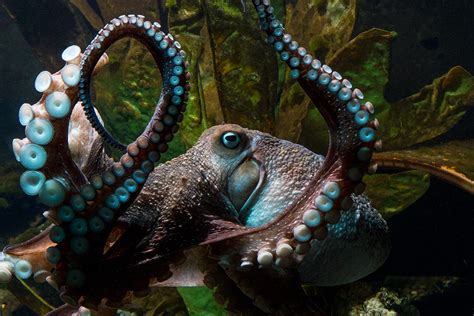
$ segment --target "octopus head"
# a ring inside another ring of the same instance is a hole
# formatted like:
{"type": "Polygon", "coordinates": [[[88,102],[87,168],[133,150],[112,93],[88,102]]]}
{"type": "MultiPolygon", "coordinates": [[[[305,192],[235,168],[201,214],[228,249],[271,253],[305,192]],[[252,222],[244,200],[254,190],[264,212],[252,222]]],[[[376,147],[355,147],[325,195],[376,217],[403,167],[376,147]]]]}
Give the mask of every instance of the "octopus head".
{"type": "MultiPolygon", "coordinates": [[[[197,144],[187,153],[197,158],[209,173],[206,178],[215,179],[220,193],[228,203],[224,203],[226,213],[231,215],[241,227],[240,231],[257,231],[261,239],[267,237],[265,232],[267,227],[278,227],[283,218],[289,215],[292,209],[311,187],[313,177],[323,166],[325,158],[297,144],[277,138],[262,132],[243,128],[237,125],[228,124],[213,127],[203,133],[197,144]]],[[[344,212],[328,212],[324,214],[327,225],[326,237],[312,240],[310,249],[298,266],[301,280],[305,283],[321,285],[334,285],[352,282],[365,276],[376,270],[387,258],[390,247],[389,236],[386,223],[364,195],[352,195],[353,205],[344,212]]],[[[223,233],[216,239],[227,239],[232,243],[233,233],[223,238],[223,233]]]]}
{"type": "Polygon", "coordinates": [[[226,124],[213,127],[206,131],[201,137],[189,154],[200,156],[207,169],[217,173],[216,177],[223,194],[228,198],[230,205],[228,212],[235,216],[245,227],[259,227],[269,223],[285,210],[308,186],[313,175],[322,165],[324,158],[297,144],[274,137],[269,134],[254,130],[249,130],[233,124],[226,124]]]}

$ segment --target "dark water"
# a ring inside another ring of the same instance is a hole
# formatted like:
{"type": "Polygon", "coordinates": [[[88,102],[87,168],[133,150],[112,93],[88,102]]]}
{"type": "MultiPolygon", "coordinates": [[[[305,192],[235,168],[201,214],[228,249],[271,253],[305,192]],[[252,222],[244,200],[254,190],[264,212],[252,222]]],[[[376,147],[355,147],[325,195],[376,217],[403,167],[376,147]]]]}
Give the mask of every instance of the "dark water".
{"type": "MultiPolygon", "coordinates": [[[[466,280],[464,285],[447,294],[433,297],[417,305],[423,315],[471,315],[473,286],[469,281],[473,274],[473,226],[474,202],[472,196],[461,190],[433,178],[429,192],[406,211],[390,220],[389,224],[392,232],[393,250],[388,262],[375,274],[409,276],[459,276],[466,280]]],[[[353,35],[374,27],[396,31],[398,35],[392,46],[390,81],[386,89],[387,100],[395,101],[417,92],[423,86],[445,73],[454,66],[460,65],[474,74],[474,1],[462,0],[360,0],[358,4],[358,15],[353,35]]],[[[70,5],[67,1],[32,1],[1,0],[0,5],[0,162],[7,168],[2,171],[18,168],[11,151],[11,140],[25,133],[17,122],[17,110],[23,102],[33,103],[40,95],[33,90],[34,77],[42,70],[57,66],[61,49],[71,44],[71,38],[76,36],[73,30],[68,30],[68,20],[74,18],[69,16],[55,16],[55,12],[66,12],[58,7],[70,5]],[[36,57],[39,52],[49,56],[36,57]]],[[[0,197],[6,197],[11,204],[8,208],[0,208],[0,245],[4,244],[6,239],[27,229],[42,210],[33,198],[27,198],[23,195],[3,195],[0,191],[0,197]]],[[[472,107],[457,125],[447,133],[434,140],[438,144],[453,139],[474,139],[474,111],[472,107]]],[[[91,7],[98,11],[98,0],[87,0],[91,7]]],[[[93,30],[89,29],[83,40],[89,40],[93,30]]],[[[28,315],[25,309],[17,315],[28,315]]]]}
{"type": "MultiPolygon", "coordinates": [[[[397,36],[392,43],[390,78],[385,93],[386,100],[394,102],[419,91],[421,87],[431,83],[433,79],[441,76],[454,66],[460,65],[472,74],[474,70],[474,17],[474,2],[466,0],[421,0],[417,1],[403,0],[366,0],[358,2],[359,7],[358,14],[354,30],[354,35],[374,27],[397,31],[397,36]]],[[[437,138],[435,142],[440,143],[453,139],[472,139],[474,132],[474,109],[471,108],[462,119],[460,123],[445,134],[437,138]]]]}
{"type": "MultiPolygon", "coordinates": [[[[378,273],[406,276],[424,276],[451,275],[465,278],[463,286],[444,295],[433,296],[417,306],[422,315],[472,315],[474,290],[472,279],[474,272],[473,223],[474,200],[472,196],[461,190],[432,177],[429,192],[405,211],[389,221],[392,237],[393,247],[390,257],[378,273]]],[[[415,1],[368,0],[359,2],[359,11],[354,34],[373,27],[397,31],[397,36],[392,45],[390,80],[385,92],[386,99],[394,101],[417,92],[423,86],[445,73],[453,66],[460,65],[470,72],[474,71],[474,1],[425,0],[415,1]]],[[[474,135],[474,109],[471,108],[457,125],[447,133],[435,139],[434,142],[440,143],[453,139],[472,139],[474,135]]]]}

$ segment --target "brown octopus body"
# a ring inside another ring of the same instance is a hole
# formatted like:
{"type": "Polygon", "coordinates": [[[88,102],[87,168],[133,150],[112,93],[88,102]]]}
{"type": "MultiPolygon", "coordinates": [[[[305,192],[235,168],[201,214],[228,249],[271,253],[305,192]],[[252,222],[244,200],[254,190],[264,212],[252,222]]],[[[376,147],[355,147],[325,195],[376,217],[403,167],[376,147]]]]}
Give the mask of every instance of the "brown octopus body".
{"type": "MultiPolygon", "coordinates": [[[[120,306],[129,292],[139,297],[146,294],[152,282],[158,286],[203,284],[216,289],[215,296],[230,310],[242,313],[322,314],[321,310],[304,295],[301,284],[333,285],[351,282],[372,272],[383,263],[389,252],[387,225],[362,194],[365,186],[362,181],[363,172],[375,172],[375,166],[370,165],[372,150],[382,145],[374,139],[378,121],[369,119],[374,107],[370,102],[362,103],[363,94],[339,74],[313,57],[285,32],[268,1],[253,0],[263,29],[269,36],[268,40],[291,69],[290,76],[299,82],[326,120],[330,133],[330,147],[324,159],[301,146],[235,125],[220,125],[207,130],[187,153],[155,168],[161,154],[166,151],[183,118],[189,90],[186,56],[179,43],[169,34],[162,33],[160,24],[146,21],[143,16],[128,15],[114,19],[102,29],[82,55],[77,47],[68,48],[62,55],[67,65],[57,74],[41,73],[34,84],[44,95],[35,106],[24,105],[20,110],[20,122],[26,126],[27,138],[13,141],[16,158],[27,168],[20,182],[25,192],[38,198],[51,209],[45,214],[57,224],[26,243],[6,249],[0,263],[0,281],[10,279],[12,271],[20,278],[34,277],[60,288],[62,299],[71,306],[82,305],[96,310],[104,302],[110,306],[120,306]],[[163,77],[162,93],[155,112],[144,132],[131,144],[124,146],[114,139],[103,126],[92,104],[89,89],[92,76],[107,59],[105,51],[111,44],[124,37],[135,37],[151,51],[163,77]],[[104,154],[102,140],[125,152],[119,162],[114,163],[104,154]]],[[[56,313],[68,313],[71,309],[64,308],[56,313]]]]}

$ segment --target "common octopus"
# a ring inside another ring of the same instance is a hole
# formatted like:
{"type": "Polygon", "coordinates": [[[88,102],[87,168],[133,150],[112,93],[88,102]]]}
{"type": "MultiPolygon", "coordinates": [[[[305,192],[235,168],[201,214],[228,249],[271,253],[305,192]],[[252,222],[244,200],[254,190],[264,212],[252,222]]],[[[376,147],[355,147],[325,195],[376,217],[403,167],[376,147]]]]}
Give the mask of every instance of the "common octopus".
{"type": "Polygon", "coordinates": [[[348,283],[370,274],[384,262],[390,250],[387,224],[364,195],[363,174],[375,172],[376,166],[370,163],[373,150],[381,148],[381,142],[375,139],[378,120],[369,118],[375,110],[370,102],[363,102],[363,93],[337,72],[313,57],[288,34],[274,15],[269,0],[253,0],[262,29],[268,36],[267,41],[290,68],[290,76],[299,83],[326,120],[330,133],[330,146],[324,158],[299,145],[256,131],[229,124],[215,126],[204,132],[196,144],[185,153],[166,163],[157,165],[182,121],[190,88],[185,51],[172,35],[162,32],[160,24],[151,22],[139,15],[124,15],[114,19],[101,30],[82,54],[78,46],[67,47],[62,56],[67,65],[56,73],[41,72],[36,79],[35,88],[44,95],[35,105],[24,104],[19,111],[20,123],[26,127],[26,138],[13,140],[14,153],[18,161],[27,169],[20,178],[20,185],[26,194],[36,196],[49,210],[44,213],[54,224],[41,234],[23,244],[7,247],[0,258],[0,282],[9,282],[13,276],[48,283],[59,290],[62,299],[68,305],[50,313],[54,315],[71,314],[81,306],[98,311],[102,306],[119,307],[132,295],[141,296],[148,294],[150,286],[205,285],[215,290],[215,294],[228,310],[244,314],[325,314],[322,310],[303,293],[302,284],[325,286],[348,283]],[[115,42],[126,37],[134,38],[146,46],[155,60],[163,78],[162,92],[154,113],[143,133],[132,143],[126,146],[117,141],[105,128],[91,101],[90,88],[92,77],[107,61],[106,49],[115,42]],[[104,143],[124,152],[118,163],[105,154],[104,143]]]}

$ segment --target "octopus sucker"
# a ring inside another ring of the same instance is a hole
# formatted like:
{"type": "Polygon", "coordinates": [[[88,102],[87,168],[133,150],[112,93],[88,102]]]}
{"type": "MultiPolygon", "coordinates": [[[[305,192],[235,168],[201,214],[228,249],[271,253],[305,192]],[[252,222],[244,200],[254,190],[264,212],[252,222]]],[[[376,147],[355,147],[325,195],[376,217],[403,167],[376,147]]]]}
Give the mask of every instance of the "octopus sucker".
{"type": "Polygon", "coordinates": [[[351,282],[372,272],[384,262],[390,249],[387,225],[364,195],[363,174],[376,172],[376,165],[371,163],[372,152],[382,145],[376,138],[379,122],[370,118],[375,108],[350,81],[313,56],[287,33],[268,0],[253,0],[261,30],[266,33],[268,42],[290,69],[290,77],[297,81],[323,115],[330,132],[330,146],[325,157],[314,153],[302,146],[232,124],[223,124],[209,128],[186,153],[157,166],[183,119],[190,90],[188,64],[180,43],[162,30],[161,25],[140,15],[123,15],[113,19],[101,29],[83,52],[74,44],[61,53],[66,66],[56,73],[43,71],[36,78],[35,89],[44,94],[36,104],[23,104],[19,111],[19,121],[25,128],[26,138],[13,140],[14,157],[27,169],[20,178],[20,186],[27,195],[38,196],[54,224],[40,235],[21,245],[6,248],[0,258],[0,282],[7,283],[13,276],[45,282],[58,289],[65,303],[77,309],[81,306],[96,310],[103,304],[116,308],[132,293],[142,297],[153,286],[205,284],[216,289],[216,295],[225,304],[227,295],[235,295],[228,302],[230,311],[240,306],[265,313],[325,314],[303,292],[301,284],[335,285],[351,282]],[[163,78],[162,91],[154,113],[144,131],[130,144],[122,144],[105,128],[91,99],[90,88],[93,77],[109,61],[105,51],[115,42],[126,37],[137,39],[150,51],[163,78]],[[121,151],[122,155],[116,163],[104,153],[105,143],[121,151]],[[219,287],[216,280],[228,277],[229,285],[219,287]],[[202,274],[190,274],[192,264],[202,270],[202,274]],[[357,260],[350,259],[357,252],[357,260]]]}

